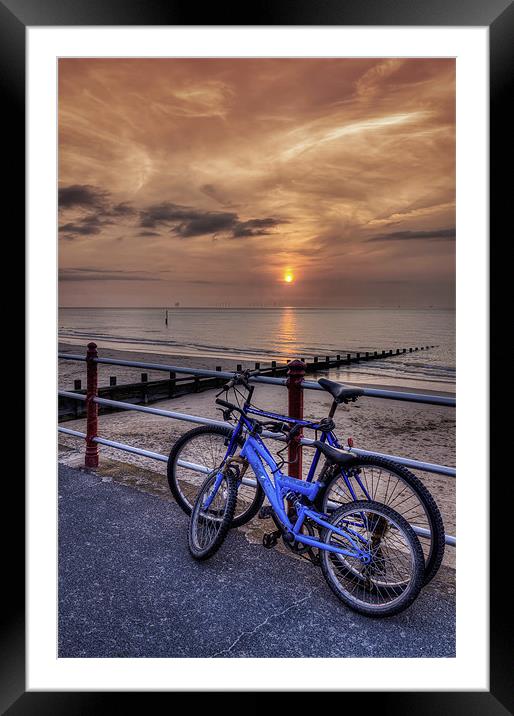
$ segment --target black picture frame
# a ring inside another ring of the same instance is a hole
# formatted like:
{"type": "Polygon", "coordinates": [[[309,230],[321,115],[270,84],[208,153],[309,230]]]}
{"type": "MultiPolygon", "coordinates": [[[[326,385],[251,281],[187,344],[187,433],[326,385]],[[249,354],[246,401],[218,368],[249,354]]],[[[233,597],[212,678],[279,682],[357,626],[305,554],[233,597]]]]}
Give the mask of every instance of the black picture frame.
{"type": "MultiPolygon", "coordinates": [[[[514,4],[509,0],[298,0],[294,3],[283,0],[256,0],[248,7],[231,3],[195,5],[174,0],[101,0],[0,0],[0,80],[2,87],[4,137],[14,152],[9,172],[8,205],[18,218],[17,235],[25,213],[24,199],[25,89],[25,40],[27,26],[134,25],[266,25],[441,26],[488,26],[490,42],[490,237],[501,248],[502,231],[512,234],[506,214],[512,203],[512,183],[508,178],[512,170],[512,141],[513,113],[507,86],[514,69],[514,4]]],[[[9,577],[2,591],[7,602],[2,613],[3,656],[0,677],[0,710],[13,716],[20,714],[95,714],[110,711],[120,694],[85,692],[25,692],[24,536],[21,526],[24,522],[24,487],[18,467],[16,477],[4,482],[4,497],[17,527],[16,539],[10,532],[9,549],[3,549],[4,574],[9,577]]],[[[490,692],[421,692],[346,694],[341,705],[348,706],[348,699],[380,704],[381,714],[485,714],[492,716],[513,713],[514,682],[509,637],[503,621],[511,608],[505,588],[504,556],[500,547],[508,542],[501,534],[511,520],[491,520],[490,667],[490,692]]],[[[501,280],[499,263],[491,262],[491,316],[497,316],[508,299],[508,283],[501,280]]],[[[501,429],[490,434],[491,475],[498,473],[502,442],[501,429]]],[[[503,514],[508,484],[501,490],[491,490],[490,502],[491,514],[503,514]]],[[[492,324],[491,357],[502,354],[505,336],[492,324]]],[[[491,412],[500,393],[499,377],[491,376],[491,412]]],[[[132,709],[153,695],[131,693],[132,709]]],[[[253,706],[258,708],[264,695],[257,696],[253,706]]],[[[477,580],[488,576],[477,574],[477,580]]]]}

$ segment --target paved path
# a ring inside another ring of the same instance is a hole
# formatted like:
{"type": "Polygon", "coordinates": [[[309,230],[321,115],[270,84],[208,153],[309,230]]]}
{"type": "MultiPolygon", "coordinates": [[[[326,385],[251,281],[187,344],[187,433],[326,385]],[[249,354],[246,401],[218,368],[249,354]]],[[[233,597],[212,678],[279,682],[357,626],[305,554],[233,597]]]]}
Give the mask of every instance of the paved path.
{"type": "Polygon", "coordinates": [[[409,610],[393,618],[374,621],[351,612],[333,596],[318,567],[257,545],[250,545],[241,532],[232,531],[218,554],[207,562],[197,563],[189,555],[186,542],[187,518],[175,504],[74,468],[59,466],[59,657],[451,657],[455,655],[455,607],[453,597],[442,588],[428,587],[409,610]]]}

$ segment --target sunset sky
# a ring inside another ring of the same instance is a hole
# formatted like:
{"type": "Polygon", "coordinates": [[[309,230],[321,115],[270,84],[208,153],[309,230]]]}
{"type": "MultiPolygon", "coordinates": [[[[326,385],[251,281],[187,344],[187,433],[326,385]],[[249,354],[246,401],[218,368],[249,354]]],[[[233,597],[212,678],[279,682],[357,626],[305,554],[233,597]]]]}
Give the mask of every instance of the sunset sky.
{"type": "Polygon", "coordinates": [[[59,61],[59,224],[60,306],[212,306],[285,305],[308,306],[454,306],[455,197],[455,64],[453,60],[355,59],[65,59],[59,61]]]}

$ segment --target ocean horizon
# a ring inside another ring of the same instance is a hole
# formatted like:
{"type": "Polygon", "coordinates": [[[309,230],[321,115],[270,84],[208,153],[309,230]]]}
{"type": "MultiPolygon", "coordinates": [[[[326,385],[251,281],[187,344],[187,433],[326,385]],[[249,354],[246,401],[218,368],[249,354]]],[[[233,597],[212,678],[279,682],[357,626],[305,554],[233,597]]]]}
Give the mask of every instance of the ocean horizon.
{"type": "Polygon", "coordinates": [[[382,361],[372,361],[331,371],[331,377],[348,380],[348,375],[361,382],[388,384],[455,391],[455,310],[443,308],[347,308],[253,307],[93,308],[59,308],[59,341],[73,345],[83,345],[92,340],[104,348],[138,353],[145,352],[177,357],[250,361],[285,360],[295,358],[341,354],[358,351],[391,350],[430,345],[437,346],[427,351],[405,354],[382,361]]]}

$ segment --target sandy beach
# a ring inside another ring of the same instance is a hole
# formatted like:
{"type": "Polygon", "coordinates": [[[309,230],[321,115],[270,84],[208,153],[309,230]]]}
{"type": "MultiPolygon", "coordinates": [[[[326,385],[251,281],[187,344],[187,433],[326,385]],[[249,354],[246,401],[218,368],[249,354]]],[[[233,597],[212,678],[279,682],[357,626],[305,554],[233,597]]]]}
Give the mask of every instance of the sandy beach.
{"type": "MultiPolygon", "coordinates": [[[[355,447],[407,457],[450,466],[455,466],[455,410],[451,408],[378,399],[364,398],[349,406],[341,406],[336,415],[337,432],[343,441],[350,435],[354,438],[355,447]]],[[[190,423],[128,411],[100,416],[100,436],[147,449],[166,456],[179,436],[194,426],[190,423]]],[[[128,482],[145,490],[145,483],[157,480],[158,491],[167,492],[165,480],[166,464],[105,447],[101,447],[101,459],[107,458],[126,472],[128,482]],[[134,478],[134,467],[142,471],[138,478],[134,478]]],[[[418,475],[430,489],[440,508],[448,534],[455,534],[455,479],[417,471],[418,475]]],[[[214,390],[158,402],[160,408],[219,419],[223,418],[214,403],[214,390]]],[[[255,403],[261,408],[287,412],[287,394],[284,389],[259,384],[254,393],[255,403]]],[[[141,369],[99,365],[99,385],[108,385],[110,375],[116,375],[119,384],[139,380],[141,369]]],[[[305,391],[305,416],[311,418],[327,415],[330,403],[329,395],[316,391],[305,391]]],[[[59,361],[59,386],[64,389],[71,389],[74,378],[81,378],[85,385],[85,364],[73,361],[59,361]]],[[[83,445],[75,438],[59,435],[60,460],[73,464],[82,461],[83,445]]],[[[169,364],[170,357],[152,353],[139,353],[101,349],[102,356],[169,364]]],[[[173,364],[213,369],[212,358],[173,358],[173,364]]],[[[85,420],[66,421],[66,428],[85,430],[85,420]]],[[[235,370],[235,361],[217,359],[216,364],[227,370],[235,370]]],[[[454,564],[454,549],[448,548],[445,564],[454,564]]],[[[59,348],[64,352],[79,353],[77,348],[63,344],[59,348]]],[[[149,371],[149,379],[162,377],[162,373],[149,371]]],[[[304,462],[308,461],[309,450],[305,450],[304,462]]]]}

